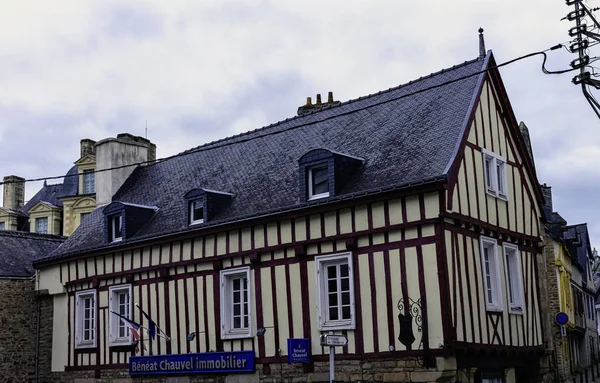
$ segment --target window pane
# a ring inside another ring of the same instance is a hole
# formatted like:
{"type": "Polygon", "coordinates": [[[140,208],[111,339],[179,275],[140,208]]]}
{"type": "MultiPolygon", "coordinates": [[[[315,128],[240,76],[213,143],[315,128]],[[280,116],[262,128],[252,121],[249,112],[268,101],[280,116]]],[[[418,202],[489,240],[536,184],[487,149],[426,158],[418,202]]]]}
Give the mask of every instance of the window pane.
{"type": "Polygon", "coordinates": [[[83,193],[86,194],[90,194],[95,192],[95,175],[93,171],[94,170],[85,170],[83,176],[83,184],[84,182],[83,193]]]}
{"type": "Polygon", "coordinates": [[[338,320],[338,313],[337,308],[330,308],[329,311],[329,320],[338,320]]]}
{"type": "Polygon", "coordinates": [[[492,183],[493,177],[493,159],[490,157],[486,157],[485,159],[486,179],[487,187],[489,188],[493,188],[493,181],[492,183]]]}
{"type": "Polygon", "coordinates": [[[497,160],[496,171],[498,191],[502,192],[504,190],[503,183],[502,170],[503,164],[497,160]]]}
{"type": "Polygon", "coordinates": [[[239,317],[234,317],[233,320],[233,328],[236,329],[242,328],[241,327],[241,318],[239,317]]]}
{"type": "Polygon", "coordinates": [[[47,234],[48,232],[48,218],[46,217],[42,217],[44,218],[38,218],[35,220],[36,224],[36,233],[47,234]]]}
{"type": "Polygon", "coordinates": [[[326,166],[321,168],[316,168],[312,169],[312,185],[313,195],[321,194],[329,192],[328,177],[328,170],[326,166]]]}
{"type": "Polygon", "coordinates": [[[204,216],[203,211],[203,201],[194,201],[192,204],[192,209],[193,209],[192,213],[193,217],[192,219],[194,222],[198,221],[203,220],[204,216]]]}
{"type": "Polygon", "coordinates": [[[336,292],[337,290],[337,283],[336,279],[330,279],[328,282],[328,291],[331,292],[336,292]]]}
{"type": "Polygon", "coordinates": [[[340,267],[340,274],[342,278],[347,277],[348,277],[349,273],[348,274],[349,269],[347,264],[341,264],[340,267]]]}
{"type": "Polygon", "coordinates": [[[350,305],[350,293],[348,292],[346,292],[341,294],[342,296],[342,305],[350,305]]]}
{"type": "Polygon", "coordinates": [[[329,294],[329,305],[330,307],[337,306],[338,302],[338,298],[337,293],[333,293],[329,294]]]}
{"type": "Polygon", "coordinates": [[[123,216],[119,215],[118,216],[114,216],[112,221],[113,227],[113,239],[122,238],[122,217],[123,216]]]}
{"type": "Polygon", "coordinates": [[[351,314],[350,307],[348,306],[344,306],[342,309],[342,319],[351,319],[351,314]]]}
{"type": "Polygon", "coordinates": [[[327,267],[327,277],[330,279],[335,279],[337,276],[337,267],[334,265],[332,265],[327,267]]]}

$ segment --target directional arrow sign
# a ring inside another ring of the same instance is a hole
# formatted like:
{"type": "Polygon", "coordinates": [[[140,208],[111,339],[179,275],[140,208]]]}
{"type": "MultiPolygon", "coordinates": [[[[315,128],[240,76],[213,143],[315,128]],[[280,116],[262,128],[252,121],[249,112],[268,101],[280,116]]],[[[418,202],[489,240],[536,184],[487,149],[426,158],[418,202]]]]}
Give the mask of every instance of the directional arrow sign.
{"type": "Polygon", "coordinates": [[[346,335],[340,334],[327,334],[325,335],[321,335],[321,345],[324,346],[334,347],[339,346],[346,346],[348,342],[346,335]]]}

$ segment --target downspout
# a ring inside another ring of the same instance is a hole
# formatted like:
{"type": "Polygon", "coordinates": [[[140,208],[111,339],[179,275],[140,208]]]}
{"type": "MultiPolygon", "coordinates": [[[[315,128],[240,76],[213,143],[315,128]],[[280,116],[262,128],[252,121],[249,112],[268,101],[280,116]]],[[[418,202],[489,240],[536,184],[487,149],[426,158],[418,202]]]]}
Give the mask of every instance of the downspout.
{"type": "Polygon", "coordinates": [[[40,326],[40,322],[41,306],[39,296],[39,283],[38,270],[36,270],[35,278],[36,298],[36,303],[37,307],[36,312],[36,333],[35,356],[35,363],[34,367],[35,383],[39,383],[39,346],[40,326]]]}

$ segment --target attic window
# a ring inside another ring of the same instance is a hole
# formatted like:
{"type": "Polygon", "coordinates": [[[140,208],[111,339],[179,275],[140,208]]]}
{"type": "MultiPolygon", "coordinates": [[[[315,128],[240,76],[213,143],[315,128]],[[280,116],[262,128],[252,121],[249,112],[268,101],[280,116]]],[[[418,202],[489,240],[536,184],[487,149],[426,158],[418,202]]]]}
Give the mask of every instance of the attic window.
{"type": "Polygon", "coordinates": [[[309,201],[336,196],[340,194],[347,181],[352,178],[356,170],[362,166],[364,159],[324,149],[314,149],[304,154],[298,161],[299,169],[300,200],[304,202],[309,201]]]}
{"type": "Polygon", "coordinates": [[[329,197],[329,175],[328,166],[326,165],[324,166],[318,166],[312,167],[308,169],[308,199],[310,200],[329,197]]]}
{"type": "Polygon", "coordinates": [[[506,200],[508,199],[507,177],[506,166],[506,159],[499,155],[490,151],[483,149],[484,170],[486,190],[487,194],[506,200]]]}
{"type": "Polygon", "coordinates": [[[206,223],[215,218],[230,202],[233,197],[233,194],[214,190],[198,188],[187,192],[184,196],[187,202],[187,221],[189,225],[196,225],[206,223]]]}
{"type": "Polygon", "coordinates": [[[110,231],[110,241],[113,242],[117,242],[122,240],[123,238],[122,227],[123,216],[121,215],[115,215],[110,217],[110,223],[109,221],[110,231]]]}
{"type": "Polygon", "coordinates": [[[197,199],[189,202],[189,224],[199,224],[204,223],[204,199],[197,199]]]}

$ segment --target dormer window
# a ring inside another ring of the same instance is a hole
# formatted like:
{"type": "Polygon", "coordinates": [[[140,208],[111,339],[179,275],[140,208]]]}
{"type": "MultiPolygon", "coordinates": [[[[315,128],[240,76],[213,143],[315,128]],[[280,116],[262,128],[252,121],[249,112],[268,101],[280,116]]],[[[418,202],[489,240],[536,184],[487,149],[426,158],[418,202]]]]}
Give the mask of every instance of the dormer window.
{"type": "Polygon", "coordinates": [[[308,152],[301,157],[298,162],[300,175],[300,198],[302,202],[337,196],[342,190],[342,188],[353,175],[356,170],[363,164],[364,160],[360,158],[324,149],[315,149],[308,152]]]}
{"type": "Polygon", "coordinates": [[[117,201],[114,201],[103,209],[103,213],[105,216],[105,229],[106,237],[109,243],[115,243],[133,238],[138,232],[144,226],[152,219],[159,207],[135,204],[117,201]]]}
{"type": "Polygon", "coordinates": [[[315,166],[308,169],[308,199],[310,200],[329,197],[329,176],[328,165],[322,166],[315,166]]]}
{"type": "Polygon", "coordinates": [[[209,222],[217,216],[219,212],[227,206],[233,197],[233,194],[209,189],[198,188],[188,191],[184,196],[188,203],[187,216],[188,225],[196,225],[209,222]]]}
{"type": "Polygon", "coordinates": [[[123,238],[122,228],[123,216],[121,215],[115,215],[110,217],[110,236],[111,242],[117,242],[122,240],[123,238]]]}
{"type": "Polygon", "coordinates": [[[204,199],[197,199],[199,200],[189,201],[189,224],[199,224],[204,223],[204,199]]]}

